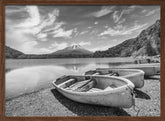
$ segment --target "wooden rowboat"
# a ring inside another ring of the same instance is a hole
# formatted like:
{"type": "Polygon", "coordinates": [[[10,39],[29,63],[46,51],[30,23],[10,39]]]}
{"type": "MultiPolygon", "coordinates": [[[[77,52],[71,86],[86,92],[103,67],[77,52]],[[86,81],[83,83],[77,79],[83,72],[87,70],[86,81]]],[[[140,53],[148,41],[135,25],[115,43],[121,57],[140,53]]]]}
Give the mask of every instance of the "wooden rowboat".
{"type": "Polygon", "coordinates": [[[134,84],[130,81],[127,79],[120,77],[112,77],[96,75],[96,76],[86,76],[80,75],[82,76],[76,75],[70,75],[68,76],[64,76],[54,81],[53,80],[53,84],[57,90],[59,92],[66,97],[74,101],[81,102],[79,103],[84,103],[98,105],[109,106],[113,107],[130,108],[134,103],[133,95],[132,91],[134,87],[134,84]]]}
{"type": "Polygon", "coordinates": [[[135,88],[142,88],[144,85],[144,72],[142,70],[132,69],[128,69],[112,68],[97,68],[96,70],[92,70],[85,73],[85,75],[102,75],[113,76],[117,76],[129,79],[135,86],[135,88]]]}
{"type": "Polygon", "coordinates": [[[130,64],[122,66],[117,67],[120,68],[134,69],[139,69],[145,72],[145,77],[153,76],[159,73],[160,73],[160,63],[153,63],[149,64],[130,64]]]}

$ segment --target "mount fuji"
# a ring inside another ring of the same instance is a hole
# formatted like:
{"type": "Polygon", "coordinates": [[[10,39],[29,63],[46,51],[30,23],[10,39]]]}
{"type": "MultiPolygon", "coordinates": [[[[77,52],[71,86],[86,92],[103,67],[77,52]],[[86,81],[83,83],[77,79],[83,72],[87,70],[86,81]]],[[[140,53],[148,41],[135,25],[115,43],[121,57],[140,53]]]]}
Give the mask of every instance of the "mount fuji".
{"type": "Polygon", "coordinates": [[[72,45],[67,47],[61,50],[56,51],[56,52],[51,53],[52,55],[65,56],[69,56],[67,57],[72,56],[70,57],[79,56],[77,57],[82,56],[88,56],[93,54],[94,53],[84,48],[78,44],[74,44],[72,45]]]}

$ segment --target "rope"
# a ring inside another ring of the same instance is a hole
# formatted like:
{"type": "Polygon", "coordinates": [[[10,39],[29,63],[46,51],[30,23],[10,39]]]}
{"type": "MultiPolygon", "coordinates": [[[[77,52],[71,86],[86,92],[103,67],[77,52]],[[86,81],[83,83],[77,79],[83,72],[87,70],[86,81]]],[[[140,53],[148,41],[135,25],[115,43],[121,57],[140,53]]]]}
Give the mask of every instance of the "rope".
{"type": "Polygon", "coordinates": [[[140,109],[135,103],[135,92],[132,88],[128,86],[131,91],[131,93],[133,97],[134,102],[133,103],[133,110],[138,113],[136,115],[137,117],[140,111],[140,109]],[[136,109],[137,107],[137,111],[136,109]]]}
{"type": "Polygon", "coordinates": [[[140,108],[139,107],[134,104],[133,107],[134,111],[138,112],[137,113],[136,115],[137,117],[140,111],[140,108]],[[136,106],[137,107],[137,111],[136,108],[136,106]]]}

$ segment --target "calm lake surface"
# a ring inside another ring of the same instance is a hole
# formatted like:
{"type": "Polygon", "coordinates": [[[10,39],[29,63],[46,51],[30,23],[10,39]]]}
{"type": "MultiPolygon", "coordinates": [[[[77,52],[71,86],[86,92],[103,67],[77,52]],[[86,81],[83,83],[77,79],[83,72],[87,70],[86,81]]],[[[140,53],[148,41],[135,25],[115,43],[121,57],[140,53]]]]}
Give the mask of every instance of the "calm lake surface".
{"type": "Polygon", "coordinates": [[[6,99],[8,99],[16,97],[23,94],[29,93],[40,90],[41,89],[52,87],[52,81],[60,77],[61,76],[71,74],[84,74],[86,71],[98,68],[104,68],[120,66],[121,65],[130,63],[134,63],[134,62],[133,58],[75,58],[71,58],[69,59],[6,59],[5,64],[6,75],[5,84],[5,90],[6,88],[5,95],[6,99]]]}

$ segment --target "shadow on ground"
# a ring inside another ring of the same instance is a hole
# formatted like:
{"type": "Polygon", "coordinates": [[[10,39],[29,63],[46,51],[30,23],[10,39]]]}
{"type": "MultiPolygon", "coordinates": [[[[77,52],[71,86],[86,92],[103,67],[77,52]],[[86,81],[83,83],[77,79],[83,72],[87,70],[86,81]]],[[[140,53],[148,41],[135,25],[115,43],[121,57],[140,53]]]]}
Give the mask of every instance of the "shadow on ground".
{"type": "Polygon", "coordinates": [[[134,89],[136,99],[137,98],[145,99],[148,100],[152,98],[147,94],[143,92],[140,90],[134,89]]]}
{"type": "Polygon", "coordinates": [[[51,91],[56,99],[69,110],[71,111],[79,116],[129,116],[131,115],[126,112],[126,111],[121,108],[108,107],[104,106],[100,106],[94,105],[84,104],[76,102],[73,101],[67,98],[66,98],[57,91],[54,89],[51,90],[51,91]]]}
{"type": "Polygon", "coordinates": [[[154,76],[150,76],[146,77],[145,75],[145,79],[146,79],[159,80],[160,82],[160,73],[159,75],[154,76]]]}

